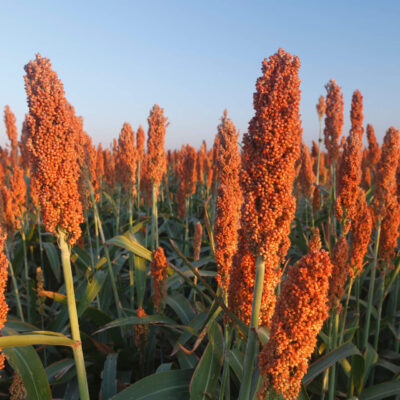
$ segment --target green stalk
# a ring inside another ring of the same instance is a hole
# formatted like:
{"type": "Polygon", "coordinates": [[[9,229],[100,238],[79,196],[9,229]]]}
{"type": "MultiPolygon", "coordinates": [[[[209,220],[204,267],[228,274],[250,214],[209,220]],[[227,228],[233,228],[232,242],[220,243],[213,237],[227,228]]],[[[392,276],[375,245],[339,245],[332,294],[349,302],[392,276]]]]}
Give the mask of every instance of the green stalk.
{"type": "Polygon", "coordinates": [[[229,325],[227,323],[225,326],[225,337],[224,362],[223,373],[221,383],[221,388],[220,393],[219,400],[230,400],[230,364],[229,366],[230,358],[230,348],[232,336],[232,332],[229,325]]]}
{"type": "Polygon", "coordinates": [[[159,246],[158,229],[158,216],[157,197],[157,193],[158,189],[156,184],[153,183],[152,188],[152,228],[151,249],[154,250],[159,246]]]}
{"type": "Polygon", "coordinates": [[[185,226],[184,245],[184,255],[187,256],[188,256],[188,249],[189,231],[189,210],[190,206],[189,205],[190,201],[190,197],[188,195],[185,199],[185,226]]]}
{"type": "Polygon", "coordinates": [[[373,263],[371,269],[371,275],[368,296],[368,304],[366,318],[363,345],[362,349],[364,350],[367,348],[369,336],[371,317],[371,313],[373,300],[376,272],[378,256],[381,226],[381,222],[382,221],[378,220],[377,231],[376,229],[375,245],[374,258],[373,263]]]}
{"type": "Polygon", "coordinates": [[[9,262],[9,266],[12,280],[15,298],[17,306],[17,310],[19,318],[24,322],[23,310],[22,309],[20,298],[17,281],[15,275],[13,267],[11,262],[11,258],[9,254],[8,249],[7,243],[5,243],[5,249],[7,257],[9,262]]]}
{"type": "MultiPolygon", "coordinates": [[[[329,397],[328,395],[329,400],[334,400],[335,398],[336,376],[336,364],[333,364],[330,369],[329,386],[329,397]]],[[[337,344],[339,325],[339,315],[335,310],[333,316],[333,327],[332,350],[336,348],[337,344]]]]}
{"type": "MultiPolygon", "coordinates": [[[[382,280],[379,293],[379,301],[376,325],[374,340],[374,348],[378,355],[379,336],[381,324],[382,314],[382,310],[384,298],[385,275],[385,268],[383,268],[382,271],[382,280]]],[[[374,382],[375,376],[375,370],[374,368],[371,374],[371,384],[375,383],[374,382]]]]}
{"type": "MultiPolygon", "coordinates": [[[[393,323],[394,327],[396,327],[396,323],[395,325],[396,319],[397,309],[398,297],[400,284],[400,280],[398,277],[397,279],[395,291],[395,297],[393,315],[393,323]]],[[[398,353],[400,349],[400,341],[395,339],[395,346],[394,344],[395,352],[397,352],[398,353]]],[[[397,336],[400,336],[400,324],[397,332],[397,336]]]]}
{"type": "Polygon", "coordinates": [[[140,158],[138,162],[137,173],[137,204],[138,216],[140,212],[141,196],[141,161],[140,158]]]}
{"type": "Polygon", "coordinates": [[[90,256],[92,267],[94,270],[95,264],[93,250],[92,242],[90,232],[89,222],[87,212],[85,217],[86,221],[86,225],[88,240],[90,252],[90,256]]]}
{"type": "Polygon", "coordinates": [[[119,233],[120,219],[120,210],[121,192],[121,185],[118,184],[118,195],[117,202],[116,219],[116,235],[120,234],[119,233]]]}
{"type": "Polygon", "coordinates": [[[97,218],[97,225],[99,230],[101,242],[102,242],[107,262],[107,266],[112,286],[115,303],[117,310],[118,317],[121,318],[122,316],[122,305],[120,301],[116,284],[110,256],[106,242],[104,232],[102,228],[102,225],[95,200],[95,198],[90,181],[87,176],[89,190],[92,202],[95,221],[97,218]]]}
{"type": "Polygon", "coordinates": [[[341,345],[343,343],[345,327],[346,323],[348,307],[349,305],[349,301],[353,284],[354,280],[354,278],[351,278],[349,284],[344,311],[342,319],[342,326],[340,332],[339,345],[341,345]]]}
{"type": "Polygon", "coordinates": [[[58,233],[58,244],[61,251],[61,259],[63,268],[67,300],[70,323],[72,339],[77,342],[73,348],[73,352],[75,361],[80,397],[81,400],[85,400],[89,399],[89,392],[82,346],[76,305],[75,296],[70,258],[70,251],[69,246],[66,241],[66,237],[64,232],[61,229],[58,233]]]}
{"type": "Polygon", "coordinates": [[[262,297],[265,268],[265,260],[259,255],[256,261],[256,272],[253,296],[252,313],[248,334],[248,338],[244,362],[243,373],[239,396],[239,400],[249,400],[250,395],[252,376],[257,353],[258,342],[256,330],[258,326],[261,301],[262,297]]]}
{"type": "MultiPolygon", "coordinates": [[[[130,304],[132,309],[134,309],[134,256],[132,252],[129,256],[129,274],[130,296],[130,304]]],[[[133,205],[132,196],[132,192],[130,189],[129,194],[128,206],[129,222],[129,232],[132,232],[133,221],[132,212],[133,205]]]]}
{"type": "Polygon", "coordinates": [[[27,318],[28,322],[32,322],[31,307],[32,302],[31,299],[31,287],[29,275],[29,269],[27,256],[26,239],[24,229],[24,224],[22,224],[21,233],[23,248],[24,270],[25,286],[27,294],[27,318]]]}
{"type": "Polygon", "coordinates": [[[41,227],[41,225],[40,212],[38,208],[37,213],[37,225],[39,242],[40,258],[40,260],[42,268],[44,268],[44,262],[43,249],[43,245],[41,227]]]}

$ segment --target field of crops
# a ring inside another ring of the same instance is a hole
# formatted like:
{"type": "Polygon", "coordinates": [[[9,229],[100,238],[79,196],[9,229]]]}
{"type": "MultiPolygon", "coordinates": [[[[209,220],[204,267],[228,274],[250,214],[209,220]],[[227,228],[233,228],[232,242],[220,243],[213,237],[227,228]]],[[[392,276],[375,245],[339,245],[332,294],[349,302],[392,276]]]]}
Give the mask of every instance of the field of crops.
{"type": "Polygon", "coordinates": [[[332,78],[317,103],[315,117],[320,127],[311,146],[303,142],[300,114],[300,59],[281,49],[263,61],[254,96],[254,113],[246,133],[240,135],[226,110],[217,122],[213,147],[208,149],[205,140],[199,150],[186,143],[179,150],[165,150],[164,140],[168,132],[168,111],[155,104],[148,115],[148,127],[133,127],[127,121],[110,145],[94,144],[65,94],[64,87],[48,59],[38,55],[24,67],[28,111],[19,134],[12,108],[5,106],[4,121],[9,143],[1,149],[0,170],[0,349],[0,398],[17,400],[78,399],[150,400],[347,399],[400,399],[400,255],[398,245],[400,218],[400,131],[389,126],[380,145],[371,124],[365,124],[362,95],[358,89],[352,94],[350,115],[345,115],[341,87],[332,78]],[[345,118],[351,120],[350,132],[342,132],[345,118]]]}

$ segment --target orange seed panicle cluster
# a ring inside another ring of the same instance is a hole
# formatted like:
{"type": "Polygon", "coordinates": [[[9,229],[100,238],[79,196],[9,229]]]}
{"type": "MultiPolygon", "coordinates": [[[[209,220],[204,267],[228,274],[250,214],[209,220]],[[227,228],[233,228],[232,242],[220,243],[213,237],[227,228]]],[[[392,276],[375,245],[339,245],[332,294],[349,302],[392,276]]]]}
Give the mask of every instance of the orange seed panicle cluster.
{"type": "Polygon", "coordinates": [[[232,121],[228,118],[226,109],[218,127],[219,144],[217,157],[215,161],[218,172],[219,182],[216,204],[216,215],[214,228],[215,242],[215,256],[217,264],[217,280],[224,294],[228,292],[230,273],[234,256],[237,251],[237,245],[240,216],[240,209],[242,200],[239,176],[241,165],[241,159],[238,144],[238,133],[232,121]]]}
{"type": "MultiPolygon", "coordinates": [[[[8,277],[8,260],[4,252],[5,243],[7,238],[6,234],[3,230],[3,228],[0,228],[0,331],[4,328],[9,308],[7,304],[5,294],[7,285],[8,277]]],[[[5,361],[5,357],[4,353],[0,353],[0,371],[4,368],[5,361]]]]}
{"type": "Polygon", "coordinates": [[[193,260],[197,262],[200,258],[202,239],[203,229],[201,224],[199,220],[195,225],[194,231],[193,242],[193,260]]]}
{"type": "Polygon", "coordinates": [[[158,247],[157,249],[153,251],[153,258],[150,265],[153,282],[153,303],[156,311],[161,311],[162,302],[166,295],[167,289],[168,269],[168,265],[166,257],[164,251],[162,247],[158,247]]]}
{"type": "Polygon", "coordinates": [[[309,200],[311,200],[313,196],[314,189],[314,185],[316,178],[315,174],[314,174],[312,161],[309,149],[303,142],[301,146],[300,167],[299,175],[297,181],[300,193],[309,200]]]}
{"type": "Polygon", "coordinates": [[[144,176],[146,181],[148,181],[147,186],[151,187],[153,184],[158,189],[161,183],[167,167],[165,147],[164,146],[166,129],[168,125],[167,119],[164,115],[164,109],[158,105],[154,105],[150,112],[148,119],[149,128],[147,142],[147,151],[144,160],[144,176]]]}
{"type": "Polygon", "coordinates": [[[341,89],[334,79],[330,80],[326,86],[327,93],[326,100],[326,112],[325,117],[324,140],[325,146],[327,150],[328,161],[329,163],[336,162],[339,154],[339,140],[342,133],[344,120],[343,115],[343,110],[344,106],[343,101],[343,97],[341,89]]]}
{"type": "Polygon", "coordinates": [[[13,167],[17,164],[18,152],[18,134],[16,124],[16,120],[15,116],[10,107],[6,104],[4,111],[4,119],[6,128],[6,132],[9,139],[11,143],[11,161],[13,167]]]}
{"type": "MultiPolygon", "coordinates": [[[[351,114],[351,129],[348,137],[345,143],[343,151],[340,160],[337,177],[337,191],[338,195],[336,200],[335,209],[337,219],[350,221],[358,212],[356,207],[358,192],[362,177],[362,160],[363,156],[362,145],[362,139],[363,129],[362,124],[363,120],[362,107],[362,97],[360,91],[355,91],[353,95],[351,114]]],[[[346,225],[345,232],[349,230],[349,224],[346,225]]]]}
{"type": "Polygon", "coordinates": [[[327,252],[323,250],[314,250],[303,256],[295,266],[289,268],[287,276],[282,285],[280,294],[272,320],[270,337],[259,356],[259,368],[264,380],[264,387],[260,395],[272,386],[277,394],[281,394],[287,400],[296,400],[299,393],[302,379],[308,368],[308,361],[316,345],[317,335],[329,313],[328,301],[329,279],[333,268],[327,252]]]}
{"type": "Polygon", "coordinates": [[[329,291],[329,299],[331,307],[335,309],[340,313],[341,307],[341,300],[344,294],[345,286],[349,270],[348,257],[349,259],[349,246],[345,236],[341,235],[334,247],[332,257],[331,255],[331,260],[333,267],[331,276],[329,282],[330,286],[329,291]]]}
{"type": "Polygon", "coordinates": [[[65,97],[63,86],[56,73],[52,70],[50,60],[37,55],[35,59],[29,62],[25,67],[25,84],[28,100],[29,113],[26,117],[27,129],[29,133],[28,144],[33,177],[36,181],[39,195],[43,224],[48,231],[56,234],[58,228],[62,229],[67,233],[70,244],[74,244],[81,234],[80,224],[83,220],[83,212],[78,189],[79,167],[76,151],[80,133],[75,128],[70,108],[65,97]]]}
{"type": "Polygon", "coordinates": [[[138,152],[135,146],[135,134],[130,124],[125,122],[121,130],[118,140],[118,147],[116,161],[117,176],[119,181],[125,189],[127,193],[134,195],[136,190],[135,187],[138,156],[138,152]]]}
{"type": "Polygon", "coordinates": [[[326,107],[325,100],[324,96],[321,95],[319,98],[318,102],[316,106],[317,113],[320,121],[322,121],[322,120],[324,116],[326,111],[326,107]]]}

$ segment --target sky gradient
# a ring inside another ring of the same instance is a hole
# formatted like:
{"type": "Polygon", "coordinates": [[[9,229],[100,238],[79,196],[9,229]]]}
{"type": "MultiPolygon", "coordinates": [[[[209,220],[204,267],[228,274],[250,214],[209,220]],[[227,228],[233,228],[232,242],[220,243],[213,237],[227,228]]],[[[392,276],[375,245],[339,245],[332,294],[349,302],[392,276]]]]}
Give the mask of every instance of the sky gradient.
{"type": "MultiPolygon", "coordinates": [[[[380,141],[389,126],[400,128],[399,94],[400,90],[400,2],[396,1],[248,1],[221,0],[207,1],[74,1],[63,2],[38,0],[9,2],[2,5],[0,16],[0,34],[3,44],[0,48],[0,109],[8,103],[16,115],[19,131],[27,109],[23,78],[23,67],[37,52],[50,59],[64,85],[68,99],[83,118],[85,130],[98,142],[108,145],[119,133],[124,121],[130,122],[135,130],[140,123],[147,131],[147,117],[152,104],[157,103],[164,108],[170,123],[165,141],[168,148],[176,148],[187,142],[199,148],[203,137],[211,145],[224,108],[241,133],[247,131],[248,123],[253,114],[252,97],[263,59],[275,53],[279,47],[300,57],[301,65],[300,75],[302,93],[301,108],[304,140],[309,143],[318,136],[318,122],[315,106],[320,94],[325,94],[324,85],[333,77],[343,89],[345,105],[345,135],[349,129],[349,108],[353,91],[358,88],[364,96],[364,121],[373,124],[380,141]]],[[[0,124],[0,144],[6,143],[5,126],[0,124]]]]}

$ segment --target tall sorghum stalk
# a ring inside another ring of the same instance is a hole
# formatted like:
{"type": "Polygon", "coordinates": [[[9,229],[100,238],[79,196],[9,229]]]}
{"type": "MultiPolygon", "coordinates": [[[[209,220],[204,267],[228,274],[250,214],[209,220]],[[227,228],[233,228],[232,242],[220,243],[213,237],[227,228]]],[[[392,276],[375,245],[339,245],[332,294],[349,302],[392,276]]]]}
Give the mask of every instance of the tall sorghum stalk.
{"type": "MultiPolygon", "coordinates": [[[[241,386],[239,396],[240,400],[248,399],[257,351],[257,335],[255,330],[260,322],[260,315],[264,316],[262,321],[268,325],[275,308],[276,298],[275,292],[280,278],[279,264],[283,260],[290,245],[289,234],[296,206],[293,190],[295,175],[295,163],[299,156],[302,130],[299,115],[300,96],[298,71],[300,66],[300,60],[280,48],[277,53],[264,61],[262,67],[262,76],[257,80],[254,101],[255,114],[249,124],[248,133],[243,136],[242,169],[241,182],[243,197],[243,203],[241,211],[241,222],[244,240],[248,243],[249,249],[256,258],[252,308],[241,386]]],[[[259,362],[261,375],[265,378],[263,367],[259,362]]],[[[239,293],[243,298],[245,293],[239,293]]]]}
{"type": "Polygon", "coordinates": [[[243,376],[242,378],[239,396],[239,400],[246,400],[250,398],[251,382],[257,353],[258,339],[256,329],[258,328],[261,302],[263,289],[263,285],[265,273],[265,262],[261,256],[258,256],[256,262],[256,272],[254,288],[251,319],[248,333],[248,337],[246,347],[245,357],[243,365],[243,376]]]}
{"type": "Polygon", "coordinates": [[[70,249],[66,239],[66,235],[63,230],[59,230],[58,237],[58,244],[61,251],[61,258],[64,276],[65,285],[70,323],[72,339],[76,342],[75,346],[73,348],[73,352],[76,366],[80,397],[83,400],[89,399],[89,393],[86,372],[79,327],[75,296],[70,258],[70,249]]]}
{"type": "Polygon", "coordinates": [[[158,229],[158,212],[157,197],[158,189],[155,183],[152,186],[152,230],[151,245],[151,249],[154,250],[159,246],[158,229]]]}
{"type": "Polygon", "coordinates": [[[380,236],[381,226],[381,221],[378,219],[375,237],[374,250],[374,256],[373,261],[371,267],[371,273],[368,293],[367,308],[367,312],[365,322],[365,327],[363,340],[362,347],[363,350],[366,350],[368,344],[371,318],[374,293],[376,272],[378,259],[379,247],[380,236]]]}
{"type": "Polygon", "coordinates": [[[21,304],[20,297],[17,280],[15,276],[14,269],[12,265],[11,258],[11,256],[8,250],[7,242],[5,242],[5,252],[7,257],[9,261],[9,267],[11,275],[14,292],[16,302],[17,306],[17,310],[19,318],[24,322],[25,321],[21,304]]]}

